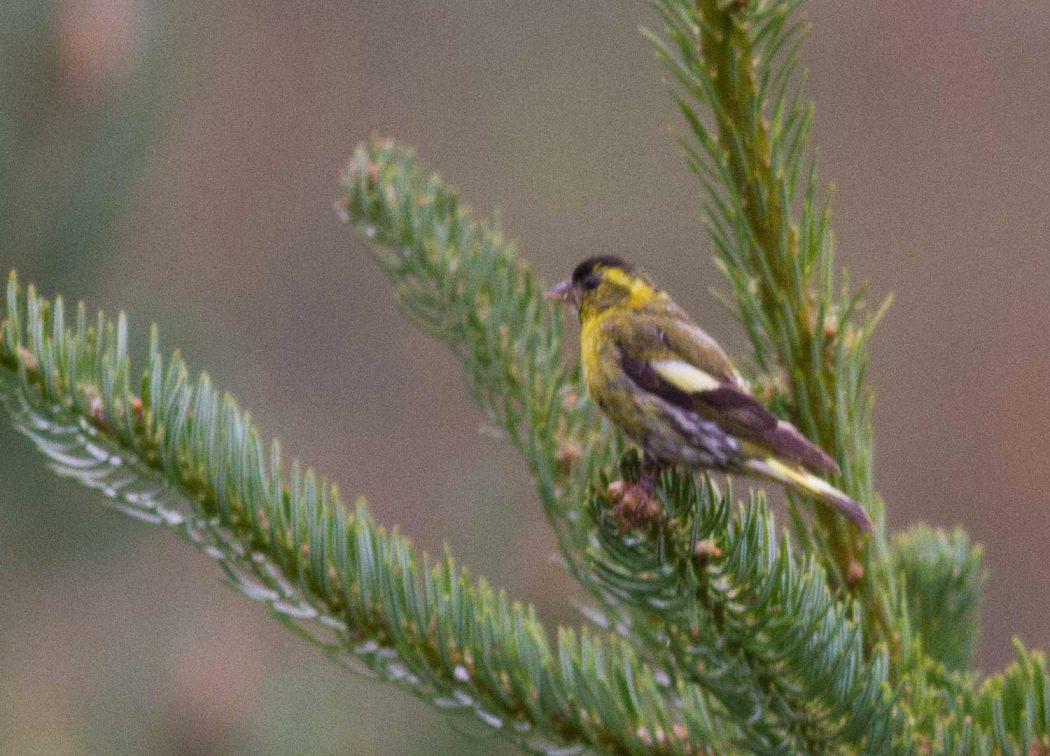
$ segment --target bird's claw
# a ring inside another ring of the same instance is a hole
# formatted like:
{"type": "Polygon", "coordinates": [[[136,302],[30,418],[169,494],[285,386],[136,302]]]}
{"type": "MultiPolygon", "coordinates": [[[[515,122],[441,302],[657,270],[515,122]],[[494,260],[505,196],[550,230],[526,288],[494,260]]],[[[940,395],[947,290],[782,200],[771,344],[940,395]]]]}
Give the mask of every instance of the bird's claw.
{"type": "Polygon", "coordinates": [[[634,483],[628,484],[621,480],[609,484],[607,491],[608,496],[614,503],[612,513],[618,524],[620,532],[624,533],[632,529],[652,522],[660,516],[662,509],[660,502],[652,496],[651,491],[641,483],[634,483]]]}

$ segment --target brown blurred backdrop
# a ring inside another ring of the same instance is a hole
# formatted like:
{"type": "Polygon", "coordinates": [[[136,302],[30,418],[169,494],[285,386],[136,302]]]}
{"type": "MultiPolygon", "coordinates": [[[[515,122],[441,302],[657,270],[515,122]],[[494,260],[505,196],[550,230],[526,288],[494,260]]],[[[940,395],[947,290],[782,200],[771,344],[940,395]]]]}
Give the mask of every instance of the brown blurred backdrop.
{"type": "MultiPolygon", "coordinates": [[[[340,163],[357,141],[379,133],[411,144],[482,213],[500,208],[506,227],[548,282],[594,251],[622,253],[644,265],[739,356],[747,353],[740,329],[717,308],[706,289],[719,284],[698,218],[698,191],[668,135],[680,126],[639,25],[652,22],[643,2],[185,2],[174,7],[109,0],[56,0],[54,59],[20,61],[18,46],[3,45],[5,99],[25,104],[26,156],[5,166],[11,226],[0,234],[0,268],[16,267],[45,292],[128,313],[140,339],[154,319],[168,348],[177,345],[252,411],[263,429],[353,493],[366,493],[380,522],[398,525],[431,552],[446,542],[471,569],[536,605],[547,622],[580,623],[570,604],[578,593],[550,560],[552,541],[521,465],[504,445],[483,435],[455,361],[398,317],[386,282],[331,209],[340,163]],[[104,190],[112,192],[113,218],[67,208],[104,190]],[[79,158],[98,147],[107,114],[131,112],[137,120],[108,122],[104,157],[73,172],[79,158]]],[[[961,522],[985,546],[989,578],[979,666],[991,671],[1009,660],[1011,634],[1050,647],[1047,491],[1050,487],[1050,312],[1050,141],[1050,6],[1038,3],[810,0],[813,32],[805,47],[823,176],[837,186],[835,221],[842,263],[879,299],[893,291],[897,300],[874,341],[870,380],[876,392],[877,478],[894,530],[919,519],[947,527],[961,522]]],[[[214,566],[167,534],[102,508],[97,496],[51,478],[25,442],[5,426],[0,433],[0,750],[23,753],[415,753],[488,751],[501,745],[457,732],[429,708],[396,691],[338,670],[220,582],[214,566]]],[[[0,14],[6,42],[19,38],[25,18],[0,14]]]]}

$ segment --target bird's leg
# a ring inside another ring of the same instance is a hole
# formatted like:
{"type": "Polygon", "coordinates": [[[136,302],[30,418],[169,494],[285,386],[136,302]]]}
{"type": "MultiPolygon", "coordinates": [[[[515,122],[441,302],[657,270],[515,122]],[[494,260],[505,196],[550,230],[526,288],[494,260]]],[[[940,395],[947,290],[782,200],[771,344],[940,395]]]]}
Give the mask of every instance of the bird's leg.
{"type": "Polygon", "coordinates": [[[647,495],[651,494],[655,489],[657,485],[661,466],[655,459],[647,454],[644,454],[641,464],[640,477],[639,483],[642,485],[647,495]]]}
{"type": "Polygon", "coordinates": [[[640,475],[638,482],[627,484],[621,480],[611,483],[608,488],[608,494],[614,502],[613,514],[617,521],[621,532],[625,532],[635,527],[649,523],[658,518],[662,510],[661,503],[653,496],[658,480],[661,465],[646,453],[642,459],[640,475]]]}

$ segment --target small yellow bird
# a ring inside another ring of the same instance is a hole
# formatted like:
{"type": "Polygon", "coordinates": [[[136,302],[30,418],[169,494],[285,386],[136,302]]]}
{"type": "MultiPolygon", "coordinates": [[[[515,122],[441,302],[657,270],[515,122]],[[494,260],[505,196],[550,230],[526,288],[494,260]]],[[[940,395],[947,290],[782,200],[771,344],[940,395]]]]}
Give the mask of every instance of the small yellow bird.
{"type": "Polygon", "coordinates": [[[616,514],[622,524],[635,525],[657,517],[661,507],[652,497],[661,467],[673,467],[756,475],[808,495],[837,509],[863,531],[872,532],[872,522],[862,506],[809,470],[839,474],[838,464],[787,421],[778,419],[753,396],[721,347],[689,318],[672,299],[621,258],[601,255],[578,264],[571,277],[548,290],[546,298],[577,306],[581,324],[581,362],[588,393],[605,414],[644,450],[640,481],[629,486],[618,482],[609,488],[616,502],[616,514]]]}

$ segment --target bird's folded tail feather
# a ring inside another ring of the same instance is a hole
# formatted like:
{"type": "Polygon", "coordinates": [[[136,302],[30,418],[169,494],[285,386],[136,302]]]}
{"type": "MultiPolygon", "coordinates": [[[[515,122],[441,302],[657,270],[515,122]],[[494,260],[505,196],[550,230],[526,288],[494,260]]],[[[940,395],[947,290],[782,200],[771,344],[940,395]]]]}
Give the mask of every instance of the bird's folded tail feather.
{"type": "Polygon", "coordinates": [[[748,471],[809,495],[833,507],[849,519],[861,530],[870,533],[874,530],[870,517],[861,505],[821,478],[795,465],[783,462],[773,457],[769,457],[762,459],[750,459],[744,465],[748,471]]]}
{"type": "Polygon", "coordinates": [[[834,474],[840,474],[840,468],[833,458],[805,437],[795,426],[788,422],[781,420],[773,428],[765,432],[760,440],[773,452],[779,457],[785,457],[812,469],[834,474]]]}

